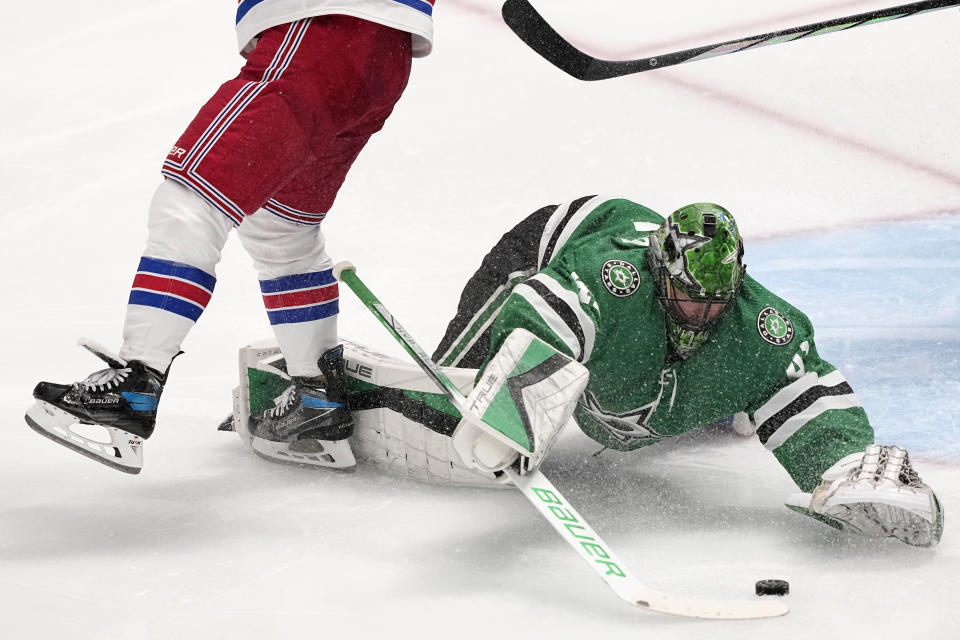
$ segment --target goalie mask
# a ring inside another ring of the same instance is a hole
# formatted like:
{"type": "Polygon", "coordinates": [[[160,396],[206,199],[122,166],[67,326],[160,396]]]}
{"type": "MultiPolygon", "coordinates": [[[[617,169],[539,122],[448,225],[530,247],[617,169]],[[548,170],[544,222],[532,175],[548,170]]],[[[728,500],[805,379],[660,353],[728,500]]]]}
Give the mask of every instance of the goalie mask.
{"type": "Polygon", "coordinates": [[[687,357],[706,340],[708,330],[722,315],[734,300],[742,283],[745,271],[742,239],[733,216],[724,208],[712,203],[698,203],[685,206],[672,213],[661,227],[650,234],[650,248],[647,255],[648,265],[656,283],[657,294],[669,318],[668,334],[673,346],[681,357],[687,357]]]}

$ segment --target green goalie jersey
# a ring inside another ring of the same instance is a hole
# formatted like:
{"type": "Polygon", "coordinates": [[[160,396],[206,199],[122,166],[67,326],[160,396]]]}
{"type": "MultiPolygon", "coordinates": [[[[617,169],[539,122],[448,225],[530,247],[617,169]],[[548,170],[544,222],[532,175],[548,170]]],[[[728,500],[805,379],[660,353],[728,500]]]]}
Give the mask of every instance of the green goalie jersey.
{"type": "Polygon", "coordinates": [[[513,329],[523,327],[587,366],[591,379],[573,414],[582,431],[600,444],[618,450],[633,450],[734,415],[750,418],[762,443],[773,453],[801,489],[809,492],[819,483],[821,474],[836,461],[873,443],[873,431],[858,400],[842,374],[818,355],[809,318],[747,275],[735,302],[712,328],[706,341],[687,360],[673,357],[667,338],[667,317],[655,293],[655,283],[645,264],[649,233],[665,221],[659,214],[630,200],[595,198],[581,202],[576,212],[560,207],[542,233],[539,270],[515,286],[490,327],[491,355],[513,329]]]}

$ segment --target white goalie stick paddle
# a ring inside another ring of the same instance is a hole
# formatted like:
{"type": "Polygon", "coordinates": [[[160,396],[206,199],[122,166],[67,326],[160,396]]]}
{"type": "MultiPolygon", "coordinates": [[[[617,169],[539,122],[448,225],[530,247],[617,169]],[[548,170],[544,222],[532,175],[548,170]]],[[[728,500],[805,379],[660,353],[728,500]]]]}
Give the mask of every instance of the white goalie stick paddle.
{"type": "MultiPolygon", "coordinates": [[[[688,617],[716,619],[752,619],[782,616],[790,610],[783,600],[760,599],[748,600],[710,600],[664,593],[643,583],[620,561],[616,558],[608,546],[545,476],[538,469],[522,475],[511,467],[504,471],[514,484],[563,538],[591,567],[600,578],[622,599],[630,604],[652,611],[688,617]]],[[[355,267],[350,262],[341,262],[334,266],[334,277],[346,284],[378,319],[464,416],[468,415],[467,400],[455,385],[357,276],[355,267]]]]}
{"type": "Polygon", "coordinates": [[[507,0],[502,8],[503,19],[512,31],[532,49],[552,64],[577,79],[586,81],[603,80],[781,43],[911,16],[947,8],[960,6],[960,0],[927,0],[814,23],[806,25],[655,56],[632,60],[614,61],[595,58],[576,48],[555,30],[527,0],[507,0]]]}
{"type": "Polygon", "coordinates": [[[715,619],[751,619],[781,616],[789,612],[789,606],[781,600],[713,600],[666,593],[651,587],[641,581],[615,556],[610,548],[539,470],[521,476],[511,468],[507,472],[511,480],[554,528],[579,554],[620,598],[633,605],[656,612],[688,617],[715,619]]]}

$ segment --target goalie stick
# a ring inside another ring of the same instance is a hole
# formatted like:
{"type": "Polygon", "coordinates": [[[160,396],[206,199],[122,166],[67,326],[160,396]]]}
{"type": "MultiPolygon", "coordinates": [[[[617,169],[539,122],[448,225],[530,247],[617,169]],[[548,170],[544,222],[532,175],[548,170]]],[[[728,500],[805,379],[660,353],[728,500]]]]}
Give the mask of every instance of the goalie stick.
{"type": "Polygon", "coordinates": [[[609,79],[765,46],[911,16],[960,5],[960,0],[927,0],[815,23],[647,58],[632,60],[614,61],[595,58],[576,48],[554,29],[527,0],[506,0],[502,8],[502,15],[509,28],[532,49],[552,64],[577,79],[587,81],[609,79]]]}
{"type": "MultiPolygon", "coordinates": [[[[652,611],[688,617],[719,619],[750,619],[782,616],[790,609],[783,601],[766,599],[730,601],[710,600],[665,593],[643,583],[615,556],[609,547],[539,469],[522,474],[510,467],[504,471],[513,483],[574,550],[581,556],[619,597],[630,604],[652,611]]],[[[423,370],[438,386],[464,417],[469,416],[467,400],[455,385],[357,276],[355,266],[348,262],[341,262],[334,266],[333,272],[336,278],[347,285],[387,329],[423,370]]]]}

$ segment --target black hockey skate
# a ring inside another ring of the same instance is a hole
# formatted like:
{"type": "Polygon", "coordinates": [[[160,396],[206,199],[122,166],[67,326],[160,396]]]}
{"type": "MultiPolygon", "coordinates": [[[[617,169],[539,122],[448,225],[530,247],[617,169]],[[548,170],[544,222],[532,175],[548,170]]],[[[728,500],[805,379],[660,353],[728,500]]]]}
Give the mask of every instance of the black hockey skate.
{"type": "Polygon", "coordinates": [[[92,373],[85,380],[68,385],[40,381],[32,393],[37,401],[27,412],[25,418],[29,426],[39,433],[85,456],[118,470],[133,474],[139,473],[143,466],[142,443],[154,430],[157,407],[167,375],[150,368],[138,361],[125,362],[90,340],[79,343],[105,361],[109,368],[92,373]],[[90,437],[73,428],[77,423],[102,427],[110,441],[104,442],[90,437]]]}
{"type": "Polygon", "coordinates": [[[356,463],[348,439],[353,433],[353,421],[347,404],[343,352],[341,344],[323,354],[318,363],[322,373],[315,377],[292,377],[290,385],[274,401],[274,407],[251,419],[252,433],[252,447],[256,453],[271,460],[300,465],[329,467],[352,471],[356,463]]]}

